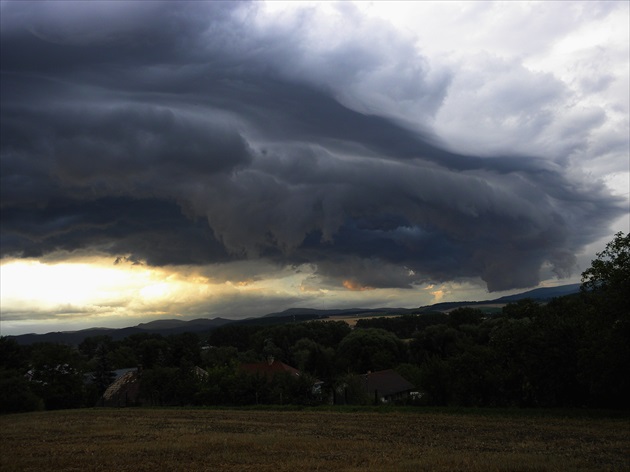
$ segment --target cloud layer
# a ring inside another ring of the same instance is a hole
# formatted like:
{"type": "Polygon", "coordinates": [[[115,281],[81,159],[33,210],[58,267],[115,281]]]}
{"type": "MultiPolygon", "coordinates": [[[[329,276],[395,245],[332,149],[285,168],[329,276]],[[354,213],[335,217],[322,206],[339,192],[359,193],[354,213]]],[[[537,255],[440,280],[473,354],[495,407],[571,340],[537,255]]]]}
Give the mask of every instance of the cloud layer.
{"type": "MultiPolygon", "coordinates": [[[[436,63],[421,54],[409,38],[384,21],[362,14],[354,5],[337,6],[323,18],[319,7],[305,7],[288,14],[270,14],[262,4],[200,2],[50,3],[7,2],[2,4],[1,176],[2,257],[39,257],[57,252],[90,251],[154,265],[196,265],[262,259],[281,267],[313,264],[321,284],[355,290],[481,278],[491,291],[535,286],[548,265],[559,277],[569,275],[582,248],[610,232],[609,225],[627,210],[625,199],[615,195],[598,179],[587,178],[579,171],[581,160],[623,152],[628,143],[618,131],[597,142],[601,149],[593,156],[589,138],[611,120],[604,109],[591,106],[566,111],[566,104],[576,99],[575,92],[553,74],[533,71],[518,62],[490,55],[467,62],[436,63]],[[448,126],[461,131],[468,124],[488,142],[464,153],[466,136],[449,143],[448,126]]],[[[598,91],[615,80],[602,72],[586,85],[598,91]]]]}

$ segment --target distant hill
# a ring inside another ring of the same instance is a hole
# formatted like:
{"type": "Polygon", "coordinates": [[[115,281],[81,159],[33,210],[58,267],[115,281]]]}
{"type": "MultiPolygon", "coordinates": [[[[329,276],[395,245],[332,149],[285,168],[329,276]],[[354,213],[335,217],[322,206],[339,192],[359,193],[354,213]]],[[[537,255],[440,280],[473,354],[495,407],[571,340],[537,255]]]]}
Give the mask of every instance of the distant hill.
{"type": "Polygon", "coordinates": [[[79,345],[85,338],[96,336],[109,336],[114,340],[120,340],[132,335],[141,333],[158,334],[165,336],[181,334],[187,332],[204,332],[235,321],[222,318],[216,318],[212,319],[198,319],[187,321],[171,319],[167,320],[158,320],[140,324],[134,327],[120,328],[93,328],[76,331],[60,332],[52,332],[44,334],[29,334],[14,336],[7,336],[15,339],[19,344],[26,345],[41,342],[59,343],[73,345],[79,345]]]}
{"type": "Polygon", "coordinates": [[[525,299],[531,299],[541,302],[548,301],[554,298],[578,293],[580,289],[580,284],[570,284],[561,286],[535,289],[521,293],[489,300],[479,301],[444,302],[422,307],[416,311],[420,313],[430,311],[446,311],[465,306],[478,306],[487,305],[506,304],[525,299]]]}
{"type": "Polygon", "coordinates": [[[170,334],[175,334],[190,331],[199,331],[211,329],[222,325],[235,322],[232,320],[226,319],[218,317],[220,318],[208,319],[201,318],[188,321],[175,319],[157,320],[137,325],[137,328],[145,331],[158,332],[166,332],[170,334]]]}
{"type": "Polygon", "coordinates": [[[418,314],[439,311],[445,311],[464,306],[476,306],[506,304],[528,298],[543,302],[556,297],[579,293],[580,283],[562,286],[536,289],[522,293],[491,300],[479,301],[447,302],[416,308],[385,308],[367,309],[361,308],[320,310],[311,308],[291,308],[283,311],[241,320],[231,320],[223,318],[206,319],[202,318],[188,321],[175,319],[158,320],[142,323],[136,326],[118,329],[112,328],[92,328],[83,330],[67,332],[52,332],[44,334],[28,334],[8,337],[14,338],[19,344],[28,345],[39,342],[47,342],[79,345],[85,338],[102,335],[110,336],[114,340],[123,339],[134,334],[147,333],[159,334],[164,336],[181,334],[187,332],[202,333],[227,324],[252,325],[265,325],[280,324],[295,321],[305,321],[343,315],[350,316],[377,316],[411,314],[418,314]]]}
{"type": "Polygon", "coordinates": [[[551,300],[553,298],[579,293],[581,284],[571,284],[556,287],[540,288],[526,292],[509,296],[502,297],[496,300],[497,303],[508,303],[528,298],[541,301],[551,300]]]}
{"type": "Polygon", "coordinates": [[[405,313],[413,311],[415,309],[401,308],[382,308],[368,309],[362,308],[340,309],[323,309],[325,310],[308,308],[291,308],[281,312],[264,315],[262,318],[268,318],[305,317],[303,316],[326,317],[344,315],[367,315],[371,313],[393,312],[400,313],[405,313]]]}

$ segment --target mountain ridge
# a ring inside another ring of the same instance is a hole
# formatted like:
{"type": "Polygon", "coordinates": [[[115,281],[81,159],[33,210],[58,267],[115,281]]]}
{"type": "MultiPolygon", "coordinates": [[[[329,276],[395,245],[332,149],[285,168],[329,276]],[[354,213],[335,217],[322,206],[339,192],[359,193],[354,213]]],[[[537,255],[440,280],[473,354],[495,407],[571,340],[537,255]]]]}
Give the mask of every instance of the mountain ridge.
{"type": "Polygon", "coordinates": [[[489,300],[477,301],[444,302],[415,308],[358,308],[336,309],[292,308],[279,312],[238,320],[232,320],[220,317],[214,318],[199,318],[191,320],[171,319],[155,320],[124,328],[89,328],[75,331],[53,332],[42,334],[27,333],[29,334],[6,336],[14,339],[20,344],[26,345],[38,342],[54,342],[75,345],[79,345],[85,338],[102,335],[111,336],[113,340],[119,340],[134,334],[159,334],[164,336],[181,334],[187,332],[205,332],[227,324],[243,324],[254,325],[280,323],[286,322],[287,318],[299,318],[299,322],[315,319],[323,319],[333,316],[346,315],[409,314],[419,314],[435,311],[448,311],[458,307],[467,306],[478,306],[492,304],[506,304],[527,298],[542,301],[579,292],[580,284],[570,284],[556,287],[538,288],[521,293],[489,300]]]}

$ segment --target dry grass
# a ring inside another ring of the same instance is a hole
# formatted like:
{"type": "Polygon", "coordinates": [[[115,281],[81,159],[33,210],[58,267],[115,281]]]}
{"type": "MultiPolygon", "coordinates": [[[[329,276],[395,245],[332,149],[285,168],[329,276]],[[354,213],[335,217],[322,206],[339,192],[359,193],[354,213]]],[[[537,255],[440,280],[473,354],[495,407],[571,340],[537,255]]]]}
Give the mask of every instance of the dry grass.
{"type": "Polygon", "coordinates": [[[547,416],[539,417],[475,414],[451,414],[419,411],[380,413],[376,412],[211,410],[92,409],[11,415],[0,418],[1,443],[0,470],[6,471],[204,471],[458,471],[630,471],[630,425],[627,419],[547,416]]]}

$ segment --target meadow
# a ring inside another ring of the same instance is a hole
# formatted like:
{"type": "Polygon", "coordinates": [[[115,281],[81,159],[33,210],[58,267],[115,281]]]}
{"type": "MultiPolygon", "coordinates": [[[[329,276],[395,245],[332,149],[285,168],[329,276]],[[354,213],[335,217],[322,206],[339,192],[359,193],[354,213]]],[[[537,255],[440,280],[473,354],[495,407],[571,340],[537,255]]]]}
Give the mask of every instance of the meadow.
{"type": "Polygon", "coordinates": [[[515,410],[470,410],[426,409],[406,410],[365,408],[347,409],[128,409],[83,409],[13,414],[0,417],[0,471],[11,471],[274,471],[485,471],[630,471],[630,422],[628,416],[585,411],[515,410]]]}

